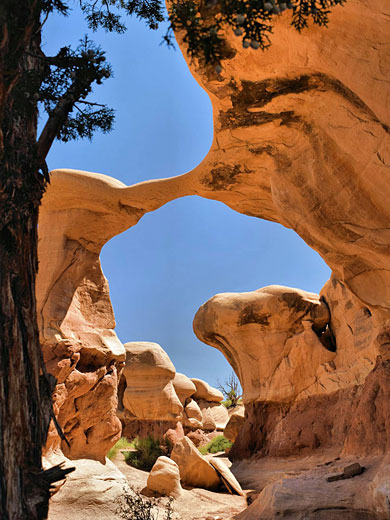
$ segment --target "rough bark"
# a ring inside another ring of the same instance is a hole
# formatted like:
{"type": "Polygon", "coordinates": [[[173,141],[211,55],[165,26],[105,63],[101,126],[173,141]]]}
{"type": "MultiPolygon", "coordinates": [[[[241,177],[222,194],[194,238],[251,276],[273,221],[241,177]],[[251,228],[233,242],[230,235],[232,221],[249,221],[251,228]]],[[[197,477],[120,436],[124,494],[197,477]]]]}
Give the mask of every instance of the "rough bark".
{"type": "Polygon", "coordinates": [[[37,233],[38,209],[45,186],[36,157],[36,140],[37,110],[36,103],[28,92],[28,82],[39,65],[25,54],[25,50],[36,50],[40,43],[39,28],[40,2],[36,0],[5,0],[0,7],[0,213],[0,455],[0,519],[5,520],[32,520],[46,518],[51,483],[65,475],[61,469],[42,471],[41,448],[45,443],[51,412],[51,391],[53,383],[45,373],[43,365],[36,320],[35,279],[38,266],[37,255],[37,233]]]}

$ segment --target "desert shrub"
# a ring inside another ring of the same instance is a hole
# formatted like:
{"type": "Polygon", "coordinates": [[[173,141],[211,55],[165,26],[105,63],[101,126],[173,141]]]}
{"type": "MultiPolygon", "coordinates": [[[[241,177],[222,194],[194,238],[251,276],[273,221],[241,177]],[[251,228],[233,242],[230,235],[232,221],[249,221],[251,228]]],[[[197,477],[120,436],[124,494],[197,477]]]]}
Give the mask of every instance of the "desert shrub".
{"type": "Polygon", "coordinates": [[[109,451],[106,456],[111,460],[114,458],[121,449],[127,449],[133,447],[133,442],[128,441],[128,439],[124,437],[121,437],[116,443],[109,451]]]}
{"type": "Polygon", "coordinates": [[[236,407],[241,399],[242,393],[240,382],[238,378],[233,371],[230,376],[222,383],[218,382],[218,389],[222,392],[226,399],[222,403],[228,408],[236,407]]]}
{"type": "Polygon", "coordinates": [[[233,401],[229,399],[226,399],[220,403],[223,405],[228,409],[232,408],[238,405],[242,404],[242,398],[239,398],[234,404],[233,401]]]}
{"type": "Polygon", "coordinates": [[[136,468],[146,471],[150,471],[158,457],[169,454],[171,446],[168,440],[155,438],[149,434],[147,438],[135,439],[133,446],[136,451],[123,452],[123,454],[127,463],[136,468]]]}
{"type": "MultiPolygon", "coordinates": [[[[158,506],[160,505],[160,501],[155,499],[151,499],[144,497],[137,491],[132,488],[131,489],[125,488],[119,505],[116,512],[120,517],[126,520],[159,520],[159,511],[158,506]]],[[[165,510],[165,515],[164,520],[172,520],[173,516],[172,498],[171,497],[164,508],[165,510]]]]}
{"type": "Polygon", "coordinates": [[[232,446],[232,442],[230,441],[222,435],[219,435],[213,439],[207,444],[199,448],[199,451],[204,455],[208,453],[212,453],[211,454],[219,452],[224,451],[232,446]]]}

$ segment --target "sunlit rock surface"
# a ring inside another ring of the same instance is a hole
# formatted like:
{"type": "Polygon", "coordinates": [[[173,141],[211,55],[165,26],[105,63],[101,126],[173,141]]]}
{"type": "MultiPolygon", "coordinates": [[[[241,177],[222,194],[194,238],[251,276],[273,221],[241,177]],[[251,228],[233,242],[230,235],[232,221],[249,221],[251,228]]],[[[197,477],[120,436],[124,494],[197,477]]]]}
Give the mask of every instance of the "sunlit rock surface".
{"type": "Polygon", "coordinates": [[[229,420],[224,429],[223,434],[226,438],[232,442],[234,442],[236,439],[240,430],[244,423],[245,419],[245,410],[244,406],[238,406],[234,408],[230,414],[229,420]]]}
{"type": "Polygon", "coordinates": [[[183,407],[176,393],[173,383],[176,372],[175,368],[165,351],[157,343],[139,342],[125,343],[126,355],[126,361],[123,373],[127,383],[123,396],[123,404],[131,416],[143,420],[156,420],[177,421],[181,418],[183,407]]]}
{"type": "MultiPolygon", "coordinates": [[[[55,412],[72,448],[60,444],[69,457],[85,456],[99,459],[120,434],[120,424],[115,414],[118,379],[126,354],[114,331],[115,324],[105,279],[98,260],[101,247],[112,237],[137,223],[141,216],[180,196],[197,195],[220,201],[241,213],[277,222],[296,231],[330,266],[334,274],[320,294],[329,309],[328,331],[317,331],[297,312],[297,334],[289,341],[288,367],[283,360],[273,376],[268,369],[281,354],[266,354],[266,363],[255,362],[262,370],[260,381],[248,381],[240,355],[222,346],[244,384],[247,418],[233,449],[237,456],[268,455],[282,456],[332,448],[354,455],[377,451],[383,453],[389,451],[390,421],[388,401],[390,373],[390,234],[389,230],[390,170],[390,65],[390,8],[387,0],[348,0],[344,7],[336,7],[331,15],[328,29],[312,27],[299,34],[291,27],[287,12],[278,18],[272,38],[273,44],[266,53],[242,48],[240,40],[229,36],[230,58],[223,61],[223,74],[191,64],[192,73],[209,94],[213,104],[214,142],[206,158],[195,170],[175,178],[149,181],[130,187],[103,175],[57,169],[44,198],[39,219],[39,274],[37,282],[38,317],[46,368],[59,379],[54,396],[55,412]],[[321,344],[321,336],[328,343],[334,337],[335,352],[321,344]],[[308,344],[313,348],[314,358],[308,355],[308,344]]],[[[240,332],[258,330],[265,339],[259,323],[247,323],[240,327],[227,323],[231,347],[242,342],[240,332]]],[[[61,442],[52,428],[48,448],[53,448],[61,442]]],[[[377,490],[378,504],[385,504],[386,485],[377,490]]]]}
{"type": "Polygon", "coordinates": [[[181,437],[178,432],[182,425],[188,429],[223,430],[228,420],[228,414],[226,408],[219,402],[224,398],[220,392],[203,381],[198,379],[191,380],[182,374],[177,374],[174,366],[167,354],[159,344],[147,342],[130,342],[125,344],[126,356],[125,365],[119,388],[119,405],[117,413],[123,423],[123,435],[130,439],[137,436],[142,437],[151,434],[160,438],[169,431],[176,432],[173,437],[181,437]],[[206,396],[209,400],[201,399],[199,395],[206,396]],[[198,389],[201,389],[200,395],[198,389]]]}
{"type": "MultiPolygon", "coordinates": [[[[75,471],[70,473],[60,488],[53,496],[50,501],[48,520],[91,520],[102,519],[119,520],[123,518],[121,511],[126,509],[124,495],[131,493],[126,477],[119,470],[114,463],[106,459],[104,464],[97,461],[86,459],[71,461],[65,459],[66,466],[74,467],[75,471]]],[[[44,460],[45,466],[49,467],[60,462],[64,462],[63,456],[52,453],[49,460],[44,460]]]]}
{"type": "Polygon", "coordinates": [[[199,339],[221,350],[232,365],[241,380],[244,404],[255,401],[282,401],[290,400],[322,391],[323,386],[317,378],[318,366],[333,362],[336,353],[330,351],[331,344],[324,347],[321,343],[321,336],[330,319],[328,307],[314,294],[279,286],[270,286],[250,293],[227,293],[215,296],[199,310],[194,320],[194,329],[199,339]]]}
{"type": "Polygon", "coordinates": [[[180,478],[179,469],[176,463],[168,457],[162,456],[157,459],[149,474],[147,481],[147,488],[152,491],[164,496],[169,496],[177,498],[182,494],[182,489],[180,483],[180,478]]]}

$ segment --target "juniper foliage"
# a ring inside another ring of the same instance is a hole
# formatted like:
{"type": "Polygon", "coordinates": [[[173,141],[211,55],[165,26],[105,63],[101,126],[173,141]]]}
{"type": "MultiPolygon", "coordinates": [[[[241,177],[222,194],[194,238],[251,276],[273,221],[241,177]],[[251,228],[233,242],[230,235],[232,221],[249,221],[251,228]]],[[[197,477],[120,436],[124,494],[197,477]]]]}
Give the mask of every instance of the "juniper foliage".
{"type": "MultiPolygon", "coordinates": [[[[343,5],[346,0],[173,0],[169,2],[168,17],[165,19],[163,2],[159,0],[79,0],[79,5],[85,17],[88,28],[95,32],[98,28],[121,34],[126,31],[124,16],[133,15],[145,22],[150,29],[155,30],[165,20],[169,25],[163,40],[169,47],[174,45],[174,31],[180,31],[187,46],[187,52],[191,59],[197,59],[205,66],[213,66],[217,73],[221,73],[224,59],[232,56],[225,39],[226,30],[232,30],[234,35],[242,41],[242,47],[265,50],[270,46],[275,18],[287,10],[291,10],[291,24],[300,32],[311,23],[322,26],[327,26],[331,9],[337,5],[343,5]]],[[[20,103],[39,104],[48,117],[48,123],[41,137],[40,155],[43,160],[55,138],[65,141],[80,138],[91,139],[96,129],[107,133],[113,128],[114,110],[89,99],[94,85],[98,85],[114,75],[106,60],[105,53],[85,36],[75,50],[68,46],[60,48],[56,56],[45,56],[41,49],[35,54],[28,51],[30,66],[26,68],[22,79],[18,84],[20,103]],[[40,64],[33,64],[34,59],[40,64]]],[[[49,15],[55,12],[68,16],[70,2],[61,0],[41,0],[42,26],[49,15]]]]}

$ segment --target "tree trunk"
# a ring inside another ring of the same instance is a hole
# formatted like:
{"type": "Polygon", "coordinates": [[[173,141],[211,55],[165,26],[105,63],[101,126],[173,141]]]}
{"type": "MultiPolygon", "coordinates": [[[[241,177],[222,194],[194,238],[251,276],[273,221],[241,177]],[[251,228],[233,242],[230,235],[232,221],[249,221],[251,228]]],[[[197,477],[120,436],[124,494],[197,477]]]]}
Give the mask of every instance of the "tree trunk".
{"type": "Polygon", "coordinates": [[[33,520],[46,518],[51,482],[59,478],[61,472],[42,472],[41,449],[45,443],[50,419],[52,382],[45,374],[39,340],[36,318],[35,281],[38,264],[37,257],[37,228],[39,204],[45,188],[45,183],[39,171],[36,153],[37,104],[28,93],[28,85],[34,78],[32,74],[39,67],[25,54],[25,50],[35,50],[40,45],[39,4],[38,0],[1,0],[0,13],[0,234],[0,477],[0,519],[5,520],[33,520]]]}

